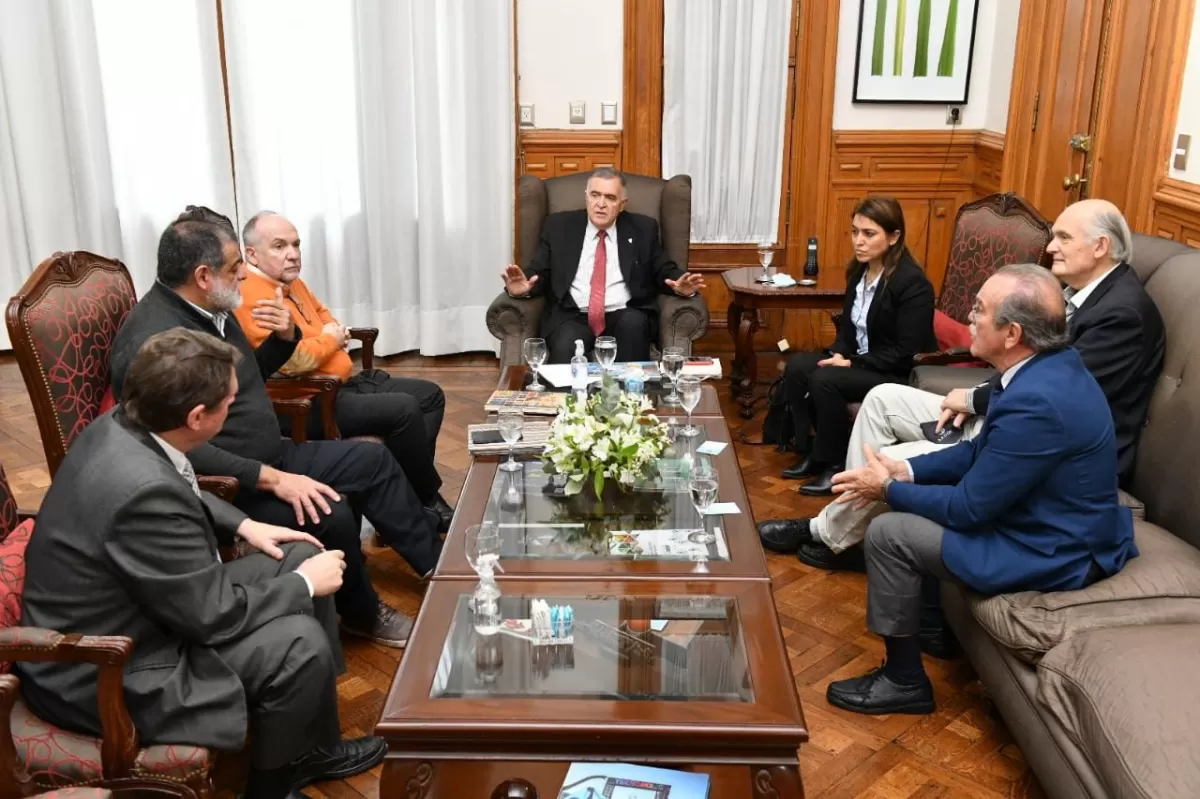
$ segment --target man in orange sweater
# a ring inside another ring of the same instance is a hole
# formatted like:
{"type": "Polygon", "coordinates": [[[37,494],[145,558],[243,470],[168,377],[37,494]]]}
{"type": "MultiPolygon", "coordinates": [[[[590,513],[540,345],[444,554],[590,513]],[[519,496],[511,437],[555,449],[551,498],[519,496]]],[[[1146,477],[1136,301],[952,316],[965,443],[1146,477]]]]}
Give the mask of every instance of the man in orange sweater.
{"type": "MultiPolygon", "coordinates": [[[[352,375],[352,363],[346,349],[350,334],[300,279],[301,265],[300,238],[295,228],[285,217],[263,210],[249,219],[242,231],[248,274],[241,286],[243,302],[235,312],[253,347],[259,347],[269,331],[254,323],[250,315],[258,300],[272,298],[281,287],[284,300],[303,336],[290,359],[278,371],[285,376],[315,373],[334,375],[343,382],[336,401],[336,423],[344,436],[375,435],[381,438],[407,476],[423,505],[439,515],[439,532],[448,530],[454,511],[440,494],[441,480],[434,462],[436,442],[444,415],[445,397],[439,386],[427,380],[394,377],[381,370],[362,371],[352,375]]],[[[320,436],[321,421],[316,413],[310,419],[311,435],[320,436]]]]}

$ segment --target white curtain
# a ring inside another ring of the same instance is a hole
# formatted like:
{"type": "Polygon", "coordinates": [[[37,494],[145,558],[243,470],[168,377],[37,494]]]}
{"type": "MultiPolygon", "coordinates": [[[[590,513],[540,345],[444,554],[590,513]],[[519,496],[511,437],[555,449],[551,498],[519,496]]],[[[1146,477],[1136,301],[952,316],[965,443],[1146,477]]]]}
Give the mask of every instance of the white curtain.
{"type": "Polygon", "coordinates": [[[485,324],[486,308],[497,291],[499,272],[512,254],[513,159],[512,2],[465,0],[357,0],[335,3],[318,0],[226,0],[223,4],[239,215],[242,221],[263,208],[283,213],[296,225],[302,241],[303,277],[344,324],[380,327],[379,352],[388,353],[417,349],[428,355],[496,348],[485,324]]]}
{"type": "MultiPolygon", "coordinates": [[[[59,250],[85,249],[125,261],[141,294],[153,281],[158,236],[165,224],[191,202],[232,210],[232,191],[213,2],[205,0],[0,0],[0,298],[12,297],[40,261],[59,250]]],[[[0,348],[10,347],[6,329],[0,332],[0,348]]]]}
{"type": "Polygon", "coordinates": [[[684,173],[692,175],[692,242],[702,243],[776,242],[782,177],[791,1],[787,0],[664,0],[664,34],[662,167],[664,177],[684,173]]]}

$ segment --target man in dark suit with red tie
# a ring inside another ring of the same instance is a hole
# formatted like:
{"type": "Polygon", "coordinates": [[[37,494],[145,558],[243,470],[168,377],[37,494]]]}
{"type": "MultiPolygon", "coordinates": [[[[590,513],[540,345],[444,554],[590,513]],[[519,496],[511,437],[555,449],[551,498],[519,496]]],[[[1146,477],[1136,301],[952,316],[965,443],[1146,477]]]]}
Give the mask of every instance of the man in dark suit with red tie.
{"type": "Polygon", "coordinates": [[[685,297],[693,296],[705,283],[699,274],[686,273],[664,253],[657,223],[651,217],[623,211],[626,200],[625,177],[614,169],[596,169],[586,185],[586,210],[551,213],[543,224],[539,245],[524,268],[509,264],[503,275],[506,290],[512,297],[548,296],[539,329],[547,342],[548,363],[567,363],[574,354],[574,340],[581,339],[589,353],[597,336],[607,335],[616,338],[619,361],[650,361],[650,346],[658,334],[658,294],[672,292],[685,297]]]}

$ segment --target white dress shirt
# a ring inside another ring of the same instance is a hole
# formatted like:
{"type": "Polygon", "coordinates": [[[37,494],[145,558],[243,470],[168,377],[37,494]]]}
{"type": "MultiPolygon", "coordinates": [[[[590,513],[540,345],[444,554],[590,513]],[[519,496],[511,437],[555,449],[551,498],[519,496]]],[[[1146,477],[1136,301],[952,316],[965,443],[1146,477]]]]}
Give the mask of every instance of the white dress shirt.
{"type": "MultiPolygon", "coordinates": [[[[177,471],[190,483],[191,487],[197,498],[201,498],[201,491],[192,466],[184,453],[179,450],[155,433],[150,433],[151,437],[161,448],[177,471]]],[[[310,579],[301,572],[293,572],[304,581],[310,598],[314,596],[314,587],[310,579]]],[[[218,552],[218,562],[220,557],[218,552]]]]}
{"type": "MultiPolygon", "coordinates": [[[[606,230],[605,283],[605,312],[615,311],[626,307],[631,297],[623,278],[619,262],[616,222],[606,230]]],[[[591,291],[591,282],[598,243],[598,228],[589,220],[585,232],[580,259],[576,275],[570,290],[571,296],[580,310],[587,313],[591,291]]]]}
{"type": "Polygon", "coordinates": [[[867,327],[867,321],[870,310],[883,270],[867,285],[867,270],[858,282],[855,291],[855,298],[851,311],[851,319],[856,329],[857,354],[861,355],[869,352],[869,343],[867,327]]]}
{"type": "Polygon", "coordinates": [[[1065,300],[1068,306],[1067,311],[1068,320],[1073,314],[1079,310],[1090,295],[1103,280],[1115,269],[1117,265],[1115,265],[1091,281],[1082,288],[1071,293],[1064,289],[1064,297],[1069,293],[1071,295],[1065,300]]]}

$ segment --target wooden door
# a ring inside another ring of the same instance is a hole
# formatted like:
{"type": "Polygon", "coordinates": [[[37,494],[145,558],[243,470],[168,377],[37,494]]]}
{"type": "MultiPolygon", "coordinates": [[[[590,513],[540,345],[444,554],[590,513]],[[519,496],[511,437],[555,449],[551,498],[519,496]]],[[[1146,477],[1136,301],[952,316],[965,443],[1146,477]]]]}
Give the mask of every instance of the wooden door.
{"type": "Polygon", "coordinates": [[[1066,205],[1089,196],[1090,169],[1089,154],[1094,148],[1094,135],[1102,52],[1113,0],[1047,0],[1043,2],[1025,2],[1021,8],[1002,184],[1026,198],[1048,219],[1053,220],[1066,205]]]}

